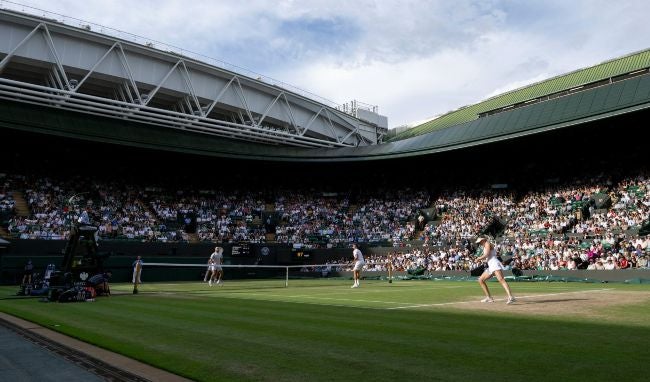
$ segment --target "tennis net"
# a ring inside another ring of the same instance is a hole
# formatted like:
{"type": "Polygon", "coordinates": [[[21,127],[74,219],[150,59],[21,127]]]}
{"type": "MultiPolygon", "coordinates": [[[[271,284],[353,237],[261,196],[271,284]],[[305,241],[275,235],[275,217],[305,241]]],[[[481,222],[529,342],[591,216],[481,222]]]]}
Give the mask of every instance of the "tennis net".
{"type": "MultiPolygon", "coordinates": [[[[352,277],[352,264],[346,264],[332,263],[330,264],[290,265],[265,265],[243,264],[239,265],[225,264],[220,266],[223,272],[223,278],[224,282],[236,280],[265,280],[271,285],[288,287],[291,280],[337,278],[344,279],[352,277]]],[[[155,263],[143,263],[141,281],[148,282],[208,281],[208,264],[165,263],[157,262],[155,263]]],[[[379,278],[379,272],[369,272],[364,274],[365,278],[379,278]]],[[[381,263],[372,263],[365,266],[376,266],[381,263]]]]}

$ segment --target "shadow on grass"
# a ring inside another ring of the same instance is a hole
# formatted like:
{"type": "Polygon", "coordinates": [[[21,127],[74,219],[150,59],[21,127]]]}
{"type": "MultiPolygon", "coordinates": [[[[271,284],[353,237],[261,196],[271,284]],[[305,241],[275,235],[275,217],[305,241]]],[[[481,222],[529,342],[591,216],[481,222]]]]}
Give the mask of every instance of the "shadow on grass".
{"type": "Polygon", "coordinates": [[[524,301],[518,300],[517,303],[519,305],[538,304],[549,303],[559,303],[573,301],[587,301],[590,299],[584,298],[567,298],[565,299],[548,299],[540,300],[528,301],[524,301]]]}

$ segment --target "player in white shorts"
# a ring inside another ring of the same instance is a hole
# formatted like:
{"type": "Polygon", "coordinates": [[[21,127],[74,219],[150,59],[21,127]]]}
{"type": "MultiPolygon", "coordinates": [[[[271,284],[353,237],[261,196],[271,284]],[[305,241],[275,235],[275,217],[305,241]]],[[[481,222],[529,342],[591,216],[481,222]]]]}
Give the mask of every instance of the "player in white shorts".
{"type": "Polygon", "coordinates": [[[208,265],[208,270],[211,274],[209,284],[211,287],[216,278],[216,284],[221,284],[223,273],[222,267],[223,259],[223,248],[219,247],[215,247],[215,251],[211,255],[208,262],[209,266],[208,265]]]}
{"type": "Polygon", "coordinates": [[[136,260],[133,262],[132,267],[133,267],[132,282],[134,284],[141,284],[141,275],[142,271],[143,263],[141,256],[137,256],[136,260]]]}
{"type": "Polygon", "coordinates": [[[363,268],[365,264],[364,258],[361,251],[358,248],[357,244],[352,244],[354,261],[353,273],[354,285],[350,288],[358,288],[360,279],[360,273],[363,268]]]}
{"type": "Polygon", "coordinates": [[[508,297],[506,303],[511,304],[515,302],[515,298],[512,294],[509,286],[503,276],[504,267],[497,257],[496,249],[492,243],[484,237],[479,237],[475,243],[483,246],[483,254],[477,258],[477,261],[481,261],[487,259],[488,268],[484,272],[479,278],[478,281],[482,289],[486,296],[481,302],[494,302],[487,285],[486,281],[492,277],[495,276],[506,292],[508,297]]]}

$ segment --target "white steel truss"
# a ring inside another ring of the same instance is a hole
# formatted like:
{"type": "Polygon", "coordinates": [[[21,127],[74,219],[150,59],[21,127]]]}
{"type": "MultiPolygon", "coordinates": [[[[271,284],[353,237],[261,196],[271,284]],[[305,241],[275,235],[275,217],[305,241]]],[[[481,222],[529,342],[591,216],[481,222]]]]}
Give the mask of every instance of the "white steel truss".
{"type": "Polygon", "coordinates": [[[111,117],[119,117],[137,122],[151,124],[201,133],[239,139],[246,139],[250,138],[260,142],[280,144],[286,144],[303,147],[334,147],[318,139],[307,137],[299,138],[290,133],[274,130],[269,130],[262,127],[215,120],[198,116],[191,116],[187,114],[114,100],[58,89],[0,78],[0,98],[10,100],[40,105],[55,106],[65,109],[96,115],[111,117]]]}
{"type": "Polygon", "coordinates": [[[62,62],[47,22],[40,22],[19,42],[13,46],[0,62],[0,98],[114,118],[242,140],[246,140],[276,145],[288,145],[302,147],[341,147],[373,144],[371,140],[359,133],[359,123],[350,123],[350,118],[343,118],[339,111],[310,100],[309,104],[314,110],[305,126],[301,126],[297,121],[293,104],[288,96],[296,96],[280,88],[266,85],[265,94],[274,93],[266,107],[250,108],[246,93],[252,91],[250,86],[244,86],[242,82],[250,83],[252,79],[230,72],[225,85],[216,89],[216,97],[206,100],[197,95],[190,70],[186,64],[186,59],[177,57],[166,74],[156,84],[138,84],[125,51],[125,44],[131,47],[132,43],[114,40],[100,58],[80,77],[76,74],[79,79],[71,79],[62,62]],[[40,37],[44,40],[52,65],[42,85],[6,78],[3,73],[22,48],[32,40],[40,37]],[[81,91],[102,64],[111,56],[116,57],[121,67],[123,80],[119,81],[111,92],[113,98],[86,94],[81,91]],[[184,87],[184,93],[170,110],[150,105],[170,78],[176,72],[184,87]],[[230,111],[231,115],[237,116],[237,122],[209,117],[229,90],[240,104],[235,111],[230,111]],[[286,115],[282,124],[266,124],[271,110],[286,115]],[[319,121],[320,131],[313,130],[315,121],[319,121]],[[356,139],[350,140],[353,135],[356,139]]]}

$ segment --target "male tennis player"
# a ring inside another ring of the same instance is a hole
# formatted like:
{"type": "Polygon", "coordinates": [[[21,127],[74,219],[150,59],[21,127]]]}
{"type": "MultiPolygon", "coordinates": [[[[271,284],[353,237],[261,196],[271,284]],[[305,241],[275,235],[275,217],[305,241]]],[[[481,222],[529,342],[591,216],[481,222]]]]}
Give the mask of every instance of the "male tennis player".
{"type": "Polygon", "coordinates": [[[132,282],[134,285],[139,284],[141,284],[141,277],[143,262],[141,258],[141,256],[137,256],[136,260],[132,263],[133,269],[133,273],[132,282]]]}
{"type": "Polygon", "coordinates": [[[365,264],[364,258],[356,243],[352,244],[353,250],[353,254],[354,262],[353,275],[354,283],[351,288],[358,288],[360,279],[360,273],[363,268],[365,264]]]}
{"type": "Polygon", "coordinates": [[[515,302],[515,298],[512,294],[508,284],[503,276],[503,272],[504,267],[497,257],[496,249],[492,243],[485,237],[479,237],[475,243],[483,246],[483,252],[481,256],[477,258],[477,261],[487,260],[488,267],[479,278],[478,281],[482,289],[486,296],[481,302],[489,303],[494,302],[486,283],[487,280],[496,275],[497,279],[507,293],[508,297],[506,303],[511,304],[515,302]]]}
{"type": "Polygon", "coordinates": [[[219,247],[215,247],[215,251],[211,255],[209,261],[209,272],[211,272],[210,280],[209,281],[209,285],[212,286],[216,278],[216,285],[221,284],[222,277],[223,273],[222,267],[223,257],[223,248],[219,247]]]}

